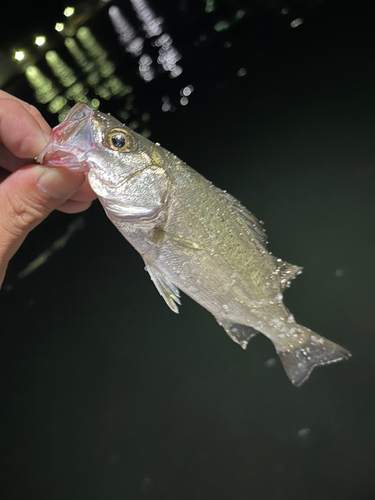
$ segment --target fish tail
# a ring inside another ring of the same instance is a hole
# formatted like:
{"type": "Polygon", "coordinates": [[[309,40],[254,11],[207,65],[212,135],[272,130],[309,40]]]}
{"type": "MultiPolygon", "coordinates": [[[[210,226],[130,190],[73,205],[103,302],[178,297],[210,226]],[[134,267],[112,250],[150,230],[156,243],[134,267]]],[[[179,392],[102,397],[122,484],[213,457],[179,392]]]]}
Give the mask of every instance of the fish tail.
{"type": "Polygon", "coordinates": [[[277,351],[287,375],[293,384],[298,387],[302,385],[308,378],[314,368],[321,365],[325,365],[341,361],[351,357],[351,353],[341,346],[321,336],[309,329],[301,325],[294,325],[293,334],[287,335],[288,341],[286,348],[278,346],[277,351]]]}

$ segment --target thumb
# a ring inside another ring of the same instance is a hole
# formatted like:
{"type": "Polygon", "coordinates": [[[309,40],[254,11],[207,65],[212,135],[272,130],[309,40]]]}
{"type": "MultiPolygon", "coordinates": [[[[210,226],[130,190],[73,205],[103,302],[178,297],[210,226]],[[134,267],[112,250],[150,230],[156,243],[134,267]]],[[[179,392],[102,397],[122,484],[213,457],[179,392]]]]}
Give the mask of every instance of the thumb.
{"type": "Polygon", "coordinates": [[[63,168],[54,168],[34,165],[30,165],[16,171],[5,179],[0,185],[0,287],[4,277],[8,262],[18,249],[30,231],[34,228],[52,212],[68,199],[83,183],[86,176],[80,172],[73,172],[63,168]]]}

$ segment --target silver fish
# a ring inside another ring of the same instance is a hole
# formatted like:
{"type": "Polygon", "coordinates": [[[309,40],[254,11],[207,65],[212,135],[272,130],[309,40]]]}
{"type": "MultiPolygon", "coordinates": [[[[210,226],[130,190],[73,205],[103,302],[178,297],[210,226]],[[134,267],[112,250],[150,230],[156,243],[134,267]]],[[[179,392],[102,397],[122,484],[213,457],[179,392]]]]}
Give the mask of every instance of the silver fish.
{"type": "Polygon", "coordinates": [[[272,341],[288,376],[295,386],[301,385],[316,366],[333,363],[349,358],[350,352],[303,326],[296,323],[293,316],[283,304],[283,292],[293,278],[301,272],[301,268],[278,259],[267,251],[265,233],[259,221],[235,198],[215,186],[167,150],[139,135],[111,116],[93,110],[84,104],[76,104],[62,123],[53,129],[51,141],[36,159],[43,164],[87,171],[89,183],[101,202],[109,219],[141,255],[152,280],[169,307],[177,314],[181,290],[211,312],[232,340],[245,349],[251,337],[259,331],[272,341]]]}

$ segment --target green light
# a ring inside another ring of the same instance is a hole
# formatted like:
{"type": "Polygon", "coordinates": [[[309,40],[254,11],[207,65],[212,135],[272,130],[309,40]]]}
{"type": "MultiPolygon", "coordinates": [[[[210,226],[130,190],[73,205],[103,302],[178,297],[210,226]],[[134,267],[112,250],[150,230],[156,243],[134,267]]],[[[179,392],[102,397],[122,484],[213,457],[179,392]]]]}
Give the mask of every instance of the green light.
{"type": "Polygon", "coordinates": [[[93,109],[98,109],[100,105],[100,101],[98,99],[94,98],[94,100],[93,98],[90,104],[93,109]]]}
{"type": "Polygon", "coordinates": [[[56,23],[55,26],[55,30],[59,32],[63,31],[64,29],[64,23],[56,23]]]}
{"type": "Polygon", "coordinates": [[[66,105],[67,101],[68,100],[64,97],[59,95],[60,96],[55,97],[50,103],[48,107],[48,110],[52,113],[57,113],[66,105]]]}
{"type": "Polygon", "coordinates": [[[66,7],[64,11],[64,15],[67,17],[69,17],[73,15],[75,10],[74,7],[66,7]]]}
{"type": "Polygon", "coordinates": [[[214,0],[206,0],[205,12],[206,11],[208,13],[213,12],[215,9],[215,4],[214,0]]]}
{"type": "Polygon", "coordinates": [[[51,80],[46,77],[36,66],[28,66],[25,71],[25,75],[30,85],[34,88],[35,94],[37,101],[43,104],[50,102],[58,93],[51,80]]]}
{"type": "Polygon", "coordinates": [[[74,72],[59,56],[56,51],[48,51],[45,56],[47,63],[50,67],[55,75],[60,81],[64,87],[70,87],[76,81],[76,77],[74,76],[74,72]]]}
{"type": "Polygon", "coordinates": [[[89,73],[93,69],[94,65],[93,62],[88,60],[85,54],[74,39],[70,37],[65,39],[65,45],[76,62],[82,69],[85,73],[89,73]]]}
{"type": "Polygon", "coordinates": [[[224,31],[228,29],[229,27],[229,23],[226,21],[219,21],[219,22],[215,24],[214,29],[218,32],[224,31]]]}
{"type": "Polygon", "coordinates": [[[35,45],[40,46],[44,45],[46,41],[46,37],[44,36],[37,36],[34,41],[35,45]]]}

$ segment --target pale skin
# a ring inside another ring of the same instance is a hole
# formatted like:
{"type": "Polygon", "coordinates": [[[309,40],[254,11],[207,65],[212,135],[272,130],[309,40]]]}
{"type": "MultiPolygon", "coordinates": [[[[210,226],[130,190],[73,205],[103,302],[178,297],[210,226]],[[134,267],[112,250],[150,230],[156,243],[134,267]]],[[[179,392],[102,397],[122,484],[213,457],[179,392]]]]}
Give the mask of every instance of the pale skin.
{"type": "Polygon", "coordinates": [[[34,159],[48,142],[51,129],[38,110],[29,104],[7,93],[0,90],[0,288],[4,279],[9,261],[19,248],[30,231],[39,224],[55,209],[71,214],[81,212],[87,209],[96,196],[91,189],[84,173],[70,171],[63,168],[55,168],[36,165],[34,159]]]}

